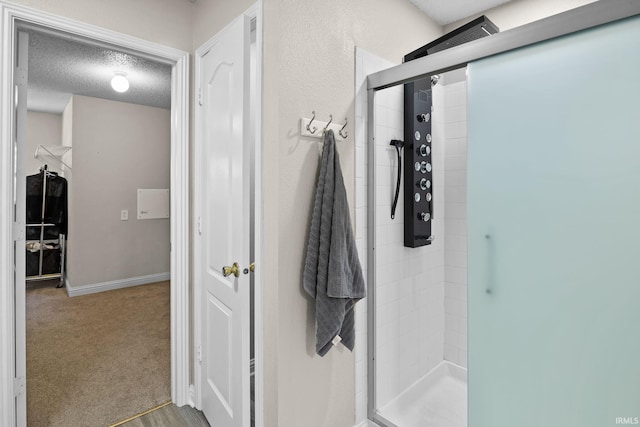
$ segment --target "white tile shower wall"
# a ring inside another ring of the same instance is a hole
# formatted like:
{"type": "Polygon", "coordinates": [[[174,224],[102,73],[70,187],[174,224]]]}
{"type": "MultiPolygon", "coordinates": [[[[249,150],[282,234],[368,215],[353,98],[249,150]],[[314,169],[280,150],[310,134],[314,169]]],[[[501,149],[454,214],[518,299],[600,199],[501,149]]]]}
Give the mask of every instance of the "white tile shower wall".
{"type": "Polygon", "coordinates": [[[377,407],[382,408],[419,379],[442,360],[444,351],[444,203],[443,143],[442,132],[442,109],[434,105],[432,131],[434,138],[432,145],[434,218],[432,224],[432,233],[436,238],[431,245],[418,248],[405,248],[403,242],[404,216],[404,198],[401,190],[395,219],[391,220],[390,213],[397,174],[397,159],[395,149],[388,144],[391,139],[403,139],[403,87],[395,87],[380,92],[376,100],[376,125],[375,130],[377,157],[375,168],[377,180],[376,185],[377,202],[376,211],[376,297],[377,323],[376,327],[377,355],[377,407]]]}
{"type": "MultiPolygon", "coordinates": [[[[434,105],[433,141],[434,185],[433,195],[435,208],[433,225],[434,243],[426,247],[412,249],[403,247],[403,196],[401,191],[395,220],[391,220],[390,213],[397,171],[395,148],[389,146],[390,139],[403,139],[403,91],[401,86],[378,92],[376,96],[376,126],[375,133],[376,147],[376,261],[377,365],[377,408],[382,407],[416,381],[444,358],[444,279],[445,275],[444,252],[445,245],[444,230],[444,143],[443,132],[438,130],[444,127],[444,102],[434,105]]],[[[394,65],[358,48],[356,54],[356,199],[362,201],[356,205],[356,238],[360,248],[366,248],[366,169],[367,146],[364,139],[366,128],[366,75],[394,65]]],[[[358,304],[357,309],[356,384],[356,425],[366,417],[366,360],[366,304],[358,304]]],[[[436,87],[434,97],[441,100],[443,88],[436,87]]],[[[367,250],[359,251],[364,266],[367,250]]]]}
{"type": "Polygon", "coordinates": [[[467,364],[467,180],[467,152],[466,81],[447,84],[445,78],[444,95],[444,120],[445,138],[444,149],[445,175],[445,264],[445,328],[444,355],[445,359],[466,368],[467,364]]]}

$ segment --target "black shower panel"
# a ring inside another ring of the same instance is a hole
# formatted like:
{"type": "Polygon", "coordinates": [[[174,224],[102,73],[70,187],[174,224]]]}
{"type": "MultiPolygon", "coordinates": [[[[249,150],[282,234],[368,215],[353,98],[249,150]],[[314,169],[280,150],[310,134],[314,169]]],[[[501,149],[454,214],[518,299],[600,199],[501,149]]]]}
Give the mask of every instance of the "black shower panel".
{"type": "Polygon", "coordinates": [[[432,98],[431,79],[427,78],[404,85],[404,177],[404,246],[413,248],[428,245],[432,243],[433,195],[432,138],[432,98]]]}
{"type": "MultiPolygon", "coordinates": [[[[413,248],[431,244],[434,238],[432,234],[433,206],[432,141],[432,83],[437,84],[438,76],[415,81],[404,85],[404,131],[405,135],[404,160],[405,165],[404,184],[404,246],[413,248]]],[[[497,33],[499,28],[485,16],[481,16],[404,56],[404,63],[497,33]]]]}

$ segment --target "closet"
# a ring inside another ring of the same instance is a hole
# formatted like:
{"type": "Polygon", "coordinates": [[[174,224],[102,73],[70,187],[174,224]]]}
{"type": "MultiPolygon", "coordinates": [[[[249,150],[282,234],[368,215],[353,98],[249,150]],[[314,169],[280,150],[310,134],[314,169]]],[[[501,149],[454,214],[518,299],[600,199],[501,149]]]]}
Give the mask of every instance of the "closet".
{"type": "Polygon", "coordinates": [[[62,287],[65,282],[65,257],[67,226],[67,180],[56,172],[50,171],[45,163],[38,173],[26,177],[26,281],[59,279],[58,287],[62,287]]]}

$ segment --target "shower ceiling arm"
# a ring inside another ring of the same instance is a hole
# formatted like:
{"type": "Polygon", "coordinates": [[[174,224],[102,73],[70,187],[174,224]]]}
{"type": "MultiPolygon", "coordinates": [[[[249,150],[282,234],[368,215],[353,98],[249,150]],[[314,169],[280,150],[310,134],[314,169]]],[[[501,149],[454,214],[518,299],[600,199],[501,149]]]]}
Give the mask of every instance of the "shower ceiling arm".
{"type": "Polygon", "coordinates": [[[470,63],[490,56],[608,23],[640,14],[640,2],[636,0],[601,0],[578,8],[487,37],[467,43],[372,74],[367,77],[367,88],[375,91],[406,83],[463,67],[470,63]]]}

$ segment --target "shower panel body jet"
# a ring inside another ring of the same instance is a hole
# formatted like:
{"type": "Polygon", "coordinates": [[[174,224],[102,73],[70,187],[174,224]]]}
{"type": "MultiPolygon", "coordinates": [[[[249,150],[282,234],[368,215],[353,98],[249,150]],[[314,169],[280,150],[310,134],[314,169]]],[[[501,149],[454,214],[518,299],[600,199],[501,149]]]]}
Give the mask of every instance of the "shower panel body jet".
{"type": "Polygon", "coordinates": [[[405,165],[404,182],[404,245],[411,248],[427,245],[432,242],[433,196],[432,145],[432,98],[431,79],[423,79],[404,85],[404,128],[405,138],[404,161],[405,165]]]}

